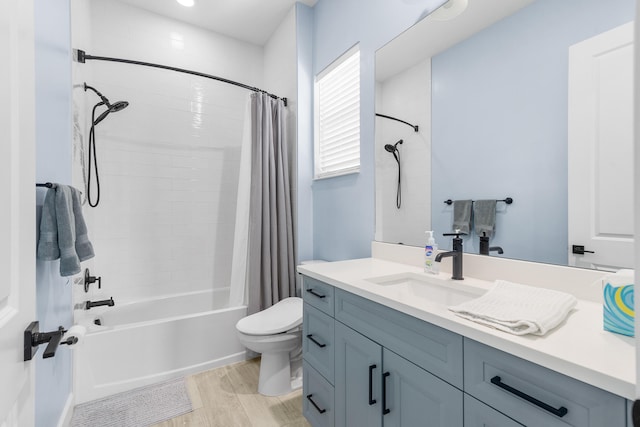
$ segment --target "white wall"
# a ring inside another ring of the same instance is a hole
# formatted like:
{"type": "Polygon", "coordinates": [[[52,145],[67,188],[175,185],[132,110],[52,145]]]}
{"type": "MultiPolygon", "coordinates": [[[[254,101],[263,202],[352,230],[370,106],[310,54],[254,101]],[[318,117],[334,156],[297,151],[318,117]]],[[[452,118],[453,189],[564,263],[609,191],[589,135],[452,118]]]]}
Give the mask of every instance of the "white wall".
{"type": "Polygon", "coordinates": [[[429,59],[376,84],[376,112],[401,119],[419,127],[417,134],[409,125],[376,116],[375,129],[375,145],[376,231],[375,240],[380,241],[420,246],[426,243],[425,231],[431,229],[431,131],[429,118],[431,114],[431,64],[429,59]],[[401,208],[397,209],[396,200],[398,181],[398,165],[392,153],[387,152],[383,147],[387,144],[396,144],[401,138],[404,142],[396,146],[400,153],[401,175],[401,208]]]}
{"type": "MultiPolygon", "coordinates": [[[[78,301],[114,297],[116,304],[130,299],[229,286],[235,215],[239,153],[247,90],[219,82],[175,72],[125,64],[89,61],[81,67],[87,67],[93,77],[87,83],[102,92],[111,102],[127,100],[130,107],[111,115],[96,127],[98,159],[102,192],[99,206],[88,214],[96,256],[92,273],[103,277],[103,289],[75,295],[78,301]]],[[[156,15],[118,2],[93,0],[91,4],[91,55],[116,57],[163,64],[202,72],[261,87],[263,82],[263,52],[261,47],[242,42],[156,15]]],[[[99,99],[94,93],[84,92],[87,112],[99,99]]],[[[73,84],[82,84],[79,77],[73,84]]]]}

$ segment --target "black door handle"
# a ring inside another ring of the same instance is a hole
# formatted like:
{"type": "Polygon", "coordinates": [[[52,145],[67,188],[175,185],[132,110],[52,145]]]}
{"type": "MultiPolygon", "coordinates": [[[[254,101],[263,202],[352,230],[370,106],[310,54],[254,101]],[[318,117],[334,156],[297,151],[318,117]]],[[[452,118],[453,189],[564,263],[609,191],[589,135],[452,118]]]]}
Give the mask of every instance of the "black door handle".
{"type": "Polygon", "coordinates": [[[306,290],[308,291],[306,292],[310,293],[315,296],[319,298],[325,298],[326,296],[326,295],[315,292],[313,288],[311,288],[306,290]]]}
{"type": "Polygon", "coordinates": [[[383,380],[382,397],[382,401],[383,415],[389,414],[391,409],[387,408],[387,396],[386,383],[386,379],[390,376],[390,372],[386,372],[384,373],[383,374],[383,380]]]}
{"type": "Polygon", "coordinates": [[[575,254],[583,255],[586,253],[596,253],[593,251],[585,250],[585,247],[582,245],[572,245],[572,253],[575,254]]]}
{"type": "Polygon", "coordinates": [[[559,417],[563,417],[568,413],[568,409],[565,407],[555,408],[533,397],[502,382],[500,376],[495,376],[491,379],[491,383],[531,403],[559,417]]]}
{"type": "Polygon", "coordinates": [[[314,339],[312,334],[309,334],[305,336],[319,347],[322,348],[326,347],[326,344],[321,343],[314,339]]]}
{"type": "Polygon", "coordinates": [[[377,365],[373,364],[369,366],[369,406],[373,405],[377,403],[376,399],[373,399],[373,370],[376,369],[377,365]]]}
{"type": "Polygon", "coordinates": [[[326,409],[322,409],[316,404],[312,398],[313,394],[310,394],[305,397],[312,403],[312,404],[320,414],[322,414],[326,412],[326,409]]]}

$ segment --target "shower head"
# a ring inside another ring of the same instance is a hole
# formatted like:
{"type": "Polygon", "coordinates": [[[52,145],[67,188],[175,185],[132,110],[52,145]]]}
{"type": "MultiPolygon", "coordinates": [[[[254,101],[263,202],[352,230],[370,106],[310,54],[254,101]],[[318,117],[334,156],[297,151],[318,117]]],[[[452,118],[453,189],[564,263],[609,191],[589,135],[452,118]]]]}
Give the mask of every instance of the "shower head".
{"type": "Polygon", "coordinates": [[[130,104],[126,101],[118,101],[113,104],[112,104],[110,108],[109,107],[110,112],[117,112],[122,110],[128,106],[130,104]]]}
{"type": "Polygon", "coordinates": [[[403,143],[403,140],[401,139],[393,145],[389,144],[387,144],[384,146],[385,150],[391,153],[394,153],[398,150],[397,145],[403,143]]]}
{"type": "Polygon", "coordinates": [[[103,112],[94,120],[93,125],[94,126],[95,126],[105,118],[112,112],[117,112],[122,110],[128,106],[130,104],[126,101],[119,101],[112,104],[106,104],[108,108],[103,112]]]}
{"type": "Polygon", "coordinates": [[[109,101],[109,100],[96,89],[84,83],[84,90],[90,90],[100,97],[101,100],[102,101],[95,106],[106,105],[107,109],[96,118],[93,123],[93,126],[97,125],[100,122],[111,112],[117,112],[122,110],[130,104],[126,101],[119,101],[112,104],[109,101]]]}

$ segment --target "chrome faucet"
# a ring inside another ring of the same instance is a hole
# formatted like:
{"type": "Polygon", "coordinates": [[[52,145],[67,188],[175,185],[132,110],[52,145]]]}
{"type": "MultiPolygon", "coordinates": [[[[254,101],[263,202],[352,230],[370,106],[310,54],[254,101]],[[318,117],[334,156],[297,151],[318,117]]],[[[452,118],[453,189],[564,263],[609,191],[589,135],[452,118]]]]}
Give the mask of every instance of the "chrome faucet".
{"type": "Polygon", "coordinates": [[[444,233],[443,236],[455,236],[453,239],[453,250],[448,252],[443,252],[436,255],[435,262],[441,262],[442,258],[448,257],[452,257],[452,261],[453,265],[452,270],[452,279],[457,280],[463,280],[463,241],[460,237],[460,235],[467,235],[464,233],[444,233]]]}

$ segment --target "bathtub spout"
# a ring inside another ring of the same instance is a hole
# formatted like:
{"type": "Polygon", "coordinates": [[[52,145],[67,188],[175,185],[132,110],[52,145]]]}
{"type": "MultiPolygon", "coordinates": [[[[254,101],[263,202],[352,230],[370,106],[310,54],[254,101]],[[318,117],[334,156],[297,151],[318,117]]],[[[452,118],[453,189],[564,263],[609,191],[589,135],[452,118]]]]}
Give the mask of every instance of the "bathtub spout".
{"type": "Polygon", "coordinates": [[[111,307],[115,305],[115,303],[113,299],[113,297],[112,296],[109,300],[91,301],[86,301],[85,305],[85,309],[88,310],[94,307],[103,306],[109,306],[111,307]]]}

